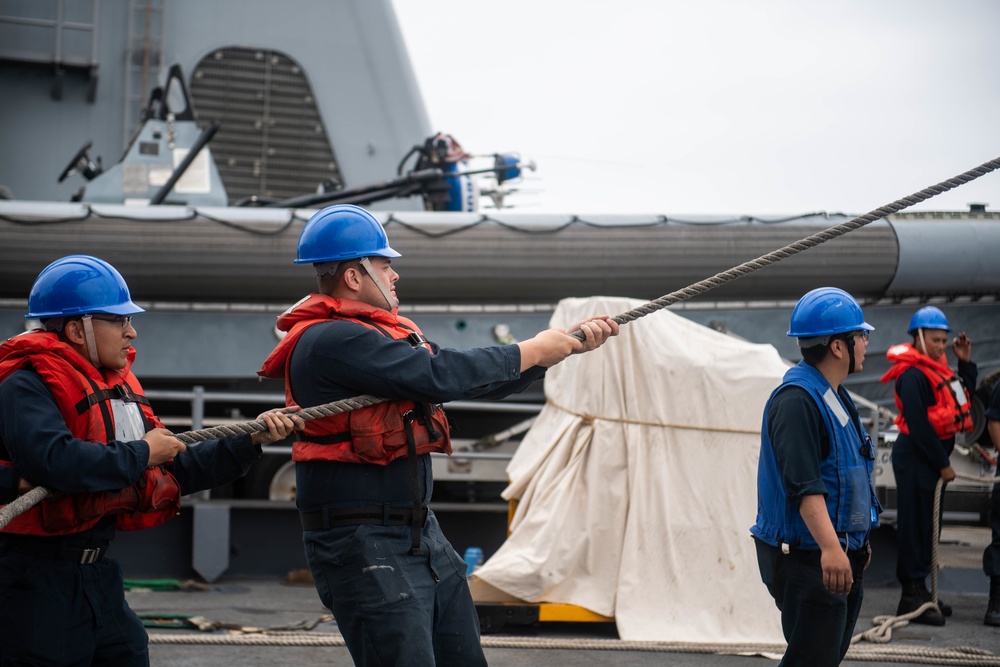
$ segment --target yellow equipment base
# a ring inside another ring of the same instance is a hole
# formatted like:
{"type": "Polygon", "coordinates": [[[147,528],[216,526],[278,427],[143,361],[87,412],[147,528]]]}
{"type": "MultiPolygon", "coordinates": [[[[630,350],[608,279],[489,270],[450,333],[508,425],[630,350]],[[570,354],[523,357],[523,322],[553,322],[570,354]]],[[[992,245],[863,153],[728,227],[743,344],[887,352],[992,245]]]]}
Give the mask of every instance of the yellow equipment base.
{"type": "MultiPolygon", "coordinates": [[[[482,632],[497,631],[504,626],[533,625],[540,623],[614,623],[614,618],[607,617],[576,605],[560,603],[533,603],[518,601],[503,600],[504,595],[493,597],[498,591],[487,586],[493,594],[485,598],[491,601],[477,600],[475,604],[479,617],[482,632]]],[[[518,500],[510,500],[508,507],[508,527],[516,509],[518,500]]],[[[476,586],[470,582],[474,599],[476,598],[476,586]]]]}
{"type": "Polygon", "coordinates": [[[544,623],[613,623],[614,619],[598,614],[579,606],[569,604],[514,602],[477,602],[476,606],[482,633],[497,632],[504,628],[535,626],[544,623]]]}

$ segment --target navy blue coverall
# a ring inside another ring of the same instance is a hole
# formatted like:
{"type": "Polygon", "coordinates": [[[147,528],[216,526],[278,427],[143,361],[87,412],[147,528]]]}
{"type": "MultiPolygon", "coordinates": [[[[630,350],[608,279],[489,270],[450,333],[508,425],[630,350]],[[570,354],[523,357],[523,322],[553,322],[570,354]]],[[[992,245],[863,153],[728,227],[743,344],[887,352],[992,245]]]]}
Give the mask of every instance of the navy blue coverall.
{"type": "MultiPolygon", "coordinates": [[[[411,528],[407,525],[352,525],[303,531],[304,546],[320,599],[333,613],[356,665],[407,667],[435,665],[486,665],[480,642],[478,618],[466,580],[466,564],[445,537],[431,510],[421,532],[421,555],[411,555],[411,528]]],[[[364,394],[433,404],[472,398],[500,398],[523,390],[545,373],[539,366],[520,374],[520,351],[516,344],[465,350],[443,349],[432,343],[434,354],[350,321],[333,321],[309,327],[297,344],[290,360],[290,381],[293,397],[304,408],[364,394]]],[[[382,506],[410,509],[413,503],[407,456],[385,466],[327,461],[297,462],[297,505],[301,511],[382,506]]],[[[420,490],[425,504],[431,499],[433,479],[429,453],[418,457],[420,490]]]]}
{"type": "MultiPolygon", "coordinates": [[[[993,486],[991,497],[991,503],[990,524],[992,537],[991,542],[984,551],[983,558],[983,567],[985,574],[989,577],[1000,577],[1000,481],[993,486]]],[[[997,382],[993,389],[985,414],[987,420],[1000,421],[1000,382],[997,382]]],[[[997,465],[996,477],[1000,480],[1000,465],[997,465]]],[[[1000,451],[1000,442],[994,442],[994,446],[1000,451]]]]}
{"type": "MultiPolygon", "coordinates": [[[[943,469],[950,465],[949,457],[954,448],[954,438],[943,440],[937,436],[927,417],[927,410],[935,401],[932,387],[926,375],[917,368],[909,368],[896,379],[895,393],[900,398],[909,435],[900,433],[892,447],[892,463],[897,489],[897,518],[898,552],[896,574],[900,581],[925,579],[931,572],[932,547],[936,537],[933,533],[933,511],[935,488],[943,469]]],[[[975,390],[978,372],[975,363],[958,361],[958,374],[969,391],[975,390]]],[[[941,507],[944,506],[944,488],[942,488],[941,507]]]]}

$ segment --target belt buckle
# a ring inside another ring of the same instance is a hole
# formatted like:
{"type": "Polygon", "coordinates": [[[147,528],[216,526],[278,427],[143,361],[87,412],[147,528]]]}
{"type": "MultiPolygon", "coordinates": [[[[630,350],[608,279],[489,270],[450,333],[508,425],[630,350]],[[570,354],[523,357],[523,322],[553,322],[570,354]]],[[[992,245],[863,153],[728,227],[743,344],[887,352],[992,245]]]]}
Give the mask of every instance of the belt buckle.
{"type": "Polygon", "coordinates": [[[79,563],[82,564],[91,564],[95,562],[99,559],[101,552],[101,548],[86,548],[88,549],[83,549],[79,563]]]}

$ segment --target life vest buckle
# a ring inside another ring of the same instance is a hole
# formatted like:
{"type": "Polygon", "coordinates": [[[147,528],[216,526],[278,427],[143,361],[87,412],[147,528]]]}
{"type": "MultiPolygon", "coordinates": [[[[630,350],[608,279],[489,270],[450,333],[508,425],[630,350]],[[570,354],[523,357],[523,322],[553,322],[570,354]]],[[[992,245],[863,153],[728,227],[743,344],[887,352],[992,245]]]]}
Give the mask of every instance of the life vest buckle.
{"type": "Polygon", "coordinates": [[[136,398],[135,395],[127,385],[123,384],[112,386],[111,390],[117,394],[119,398],[125,402],[135,402],[136,398]]]}
{"type": "Polygon", "coordinates": [[[416,348],[429,342],[423,335],[417,332],[412,332],[406,336],[406,340],[410,343],[412,347],[416,348]]]}

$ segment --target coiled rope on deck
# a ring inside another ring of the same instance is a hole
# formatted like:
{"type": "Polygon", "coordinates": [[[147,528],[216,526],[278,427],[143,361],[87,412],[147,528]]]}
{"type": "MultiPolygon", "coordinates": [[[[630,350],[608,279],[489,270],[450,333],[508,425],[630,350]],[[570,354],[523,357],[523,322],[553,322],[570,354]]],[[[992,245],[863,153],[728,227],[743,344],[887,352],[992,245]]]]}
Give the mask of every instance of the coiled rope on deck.
{"type": "MultiPolygon", "coordinates": [[[[810,248],[841,236],[889,215],[965,184],[1000,168],[1000,158],[996,158],[974,168],[848,221],[832,227],[676,291],[614,317],[614,321],[619,324],[628,323],[668,306],[697,296],[810,248]]],[[[217,438],[263,431],[267,429],[263,421],[253,421],[227,425],[174,434],[177,438],[186,444],[217,438]]],[[[297,414],[305,420],[336,414],[384,402],[388,399],[365,395],[304,409],[297,414]]],[[[50,494],[44,487],[37,487],[24,496],[0,509],[0,530],[13,519],[50,494]]],[[[572,334],[580,340],[585,339],[582,330],[572,334]]]]}
{"type": "MultiPolygon", "coordinates": [[[[871,620],[874,627],[853,636],[851,640],[852,646],[863,640],[879,644],[888,643],[891,639],[893,629],[905,626],[928,610],[936,610],[940,613],[938,594],[939,539],[934,539],[932,544],[931,563],[931,599],[912,611],[901,615],[878,615],[871,620]]],[[[939,478],[935,487],[933,507],[932,534],[936,536],[940,535],[941,504],[944,484],[943,480],[939,478]]],[[[999,477],[991,476],[975,476],[956,472],[956,478],[988,485],[998,484],[999,477]]]]}

